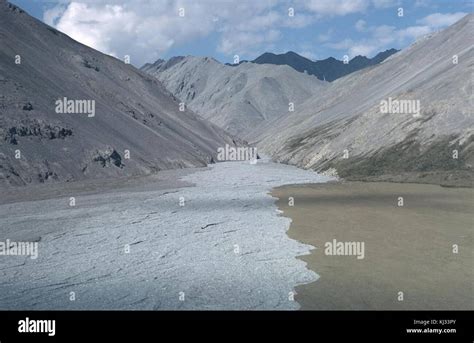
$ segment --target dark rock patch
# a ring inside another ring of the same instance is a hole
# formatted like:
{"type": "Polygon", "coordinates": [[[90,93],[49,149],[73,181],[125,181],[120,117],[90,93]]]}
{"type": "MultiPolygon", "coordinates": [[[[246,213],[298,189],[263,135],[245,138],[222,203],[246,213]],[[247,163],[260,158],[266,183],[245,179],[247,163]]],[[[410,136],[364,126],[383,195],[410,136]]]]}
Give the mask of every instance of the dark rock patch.
{"type": "Polygon", "coordinates": [[[72,136],[73,132],[72,129],[64,127],[57,125],[48,124],[42,121],[36,120],[22,120],[20,123],[7,129],[5,136],[4,135],[3,140],[13,145],[18,145],[18,137],[37,137],[45,140],[64,139],[69,136],[72,136]]]}
{"type": "Polygon", "coordinates": [[[30,111],[34,109],[33,108],[32,104],[29,102],[25,104],[22,109],[26,111],[30,111]]]}
{"type": "Polygon", "coordinates": [[[93,159],[94,162],[98,162],[102,167],[106,167],[112,165],[117,166],[115,167],[123,168],[124,166],[122,162],[122,158],[118,152],[114,149],[112,150],[108,149],[108,150],[101,152],[99,151],[95,157],[93,159]]]}

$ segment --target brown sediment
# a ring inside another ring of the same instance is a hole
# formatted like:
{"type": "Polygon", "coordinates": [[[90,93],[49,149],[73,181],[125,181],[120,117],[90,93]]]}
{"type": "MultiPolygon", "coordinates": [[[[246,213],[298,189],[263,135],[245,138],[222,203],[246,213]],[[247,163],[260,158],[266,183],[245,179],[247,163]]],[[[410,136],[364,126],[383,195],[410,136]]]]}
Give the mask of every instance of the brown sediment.
{"type": "Polygon", "coordinates": [[[474,310],[473,284],[474,280],[474,188],[449,188],[432,185],[371,182],[343,182],[336,183],[282,186],[273,190],[272,195],[279,198],[277,205],[292,222],[288,233],[291,238],[316,247],[309,255],[299,257],[308,263],[308,268],[319,274],[320,278],[315,282],[297,287],[296,301],[300,303],[303,310],[315,309],[320,310],[346,309],[361,310],[404,310],[408,309],[427,310],[474,310]],[[354,256],[331,256],[325,254],[325,243],[335,239],[339,242],[364,242],[364,259],[358,259],[354,256]],[[288,197],[294,197],[294,206],[289,206],[288,197]],[[455,243],[459,248],[458,254],[452,252],[455,243]],[[403,197],[403,206],[398,206],[399,197],[403,197]],[[403,301],[398,300],[399,292],[403,292],[403,301]]]}

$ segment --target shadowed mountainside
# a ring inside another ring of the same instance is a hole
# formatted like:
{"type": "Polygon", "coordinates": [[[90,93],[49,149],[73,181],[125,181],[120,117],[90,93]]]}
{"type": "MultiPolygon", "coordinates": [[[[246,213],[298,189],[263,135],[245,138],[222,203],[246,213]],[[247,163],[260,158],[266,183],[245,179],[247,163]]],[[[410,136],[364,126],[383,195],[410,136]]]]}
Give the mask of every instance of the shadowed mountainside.
{"type": "Polygon", "coordinates": [[[217,148],[227,143],[234,144],[232,138],[221,129],[187,110],[180,112],[177,100],[155,79],[119,60],[96,51],[73,40],[64,34],[29,16],[26,12],[4,0],[0,1],[0,185],[21,185],[55,180],[66,181],[152,173],[157,170],[207,165],[217,153],[217,148]],[[56,100],[65,98],[72,100],[95,100],[95,117],[82,113],[56,113],[56,100]]]}
{"type": "Polygon", "coordinates": [[[281,54],[265,53],[253,60],[252,63],[263,64],[287,65],[300,72],[304,72],[311,75],[315,75],[318,79],[328,81],[330,82],[361,69],[380,63],[390,56],[399,51],[393,48],[379,53],[371,59],[364,56],[357,56],[345,63],[332,57],[322,60],[312,61],[291,51],[281,54]]]}

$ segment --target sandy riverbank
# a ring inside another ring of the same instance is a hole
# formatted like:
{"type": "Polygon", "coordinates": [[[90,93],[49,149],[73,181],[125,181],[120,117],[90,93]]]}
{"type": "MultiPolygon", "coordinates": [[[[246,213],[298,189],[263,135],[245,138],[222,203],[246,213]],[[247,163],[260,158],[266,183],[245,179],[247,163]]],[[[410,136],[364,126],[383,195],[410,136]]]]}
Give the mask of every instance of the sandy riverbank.
{"type": "Polygon", "coordinates": [[[338,183],[284,186],[273,190],[272,195],[279,198],[278,207],[285,212],[281,215],[292,218],[292,223],[288,233],[291,238],[316,247],[310,255],[300,257],[321,277],[317,281],[297,287],[296,300],[302,305],[302,309],[454,309],[474,309],[473,289],[474,275],[473,268],[474,246],[473,242],[474,222],[474,188],[445,188],[433,185],[382,183],[344,182],[338,183]],[[365,257],[359,260],[354,256],[331,256],[325,254],[325,243],[334,240],[345,242],[365,242],[365,257]],[[294,207],[288,206],[288,197],[294,197],[294,207]],[[404,206],[398,207],[398,197],[403,197],[404,206]],[[459,245],[459,253],[453,253],[453,244],[459,245]],[[404,301],[398,301],[399,292],[403,292],[404,301]]]}

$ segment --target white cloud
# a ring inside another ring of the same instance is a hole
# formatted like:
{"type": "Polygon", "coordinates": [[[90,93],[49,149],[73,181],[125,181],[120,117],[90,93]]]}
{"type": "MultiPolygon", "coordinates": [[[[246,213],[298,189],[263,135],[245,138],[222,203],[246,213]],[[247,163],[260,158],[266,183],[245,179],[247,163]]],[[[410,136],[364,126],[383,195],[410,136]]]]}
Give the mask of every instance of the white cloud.
{"type": "Polygon", "coordinates": [[[283,22],[286,18],[280,13],[275,11],[268,11],[270,12],[255,15],[247,14],[243,17],[233,17],[227,18],[227,25],[222,25],[218,30],[221,34],[220,42],[217,47],[217,51],[228,55],[232,55],[236,54],[241,56],[244,55],[253,55],[255,50],[259,50],[258,48],[268,47],[279,39],[281,34],[278,28],[282,26],[283,22]]]}
{"type": "MultiPolygon", "coordinates": [[[[220,34],[219,50],[229,54],[242,53],[257,45],[274,42],[279,36],[279,27],[292,25],[286,16],[273,10],[277,3],[273,1],[259,1],[243,0],[238,3],[225,1],[202,0],[198,1],[186,0],[155,0],[151,1],[137,0],[79,0],[70,2],[66,7],[56,7],[44,13],[44,20],[82,43],[104,52],[121,58],[125,55],[131,55],[132,63],[139,65],[156,59],[173,47],[191,42],[198,38],[207,36],[214,31],[220,34]],[[179,8],[184,8],[184,17],[179,16],[179,8]]],[[[295,25],[308,25],[307,18],[303,18],[295,25]]]]}
{"type": "Polygon", "coordinates": [[[372,0],[373,4],[375,8],[387,8],[399,5],[401,4],[401,1],[399,0],[372,0]]]}
{"type": "Polygon", "coordinates": [[[395,32],[399,40],[409,39],[411,40],[415,40],[430,33],[434,31],[434,28],[427,26],[411,26],[404,29],[399,30],[395,32]]]}
{"type": "Polygon", "coordinates": [[[457,12],[455,13],[434,13],[423,18],[417,21],[417,23],[428,26],[434,28],[438,28],[448,26],[453,24],[459,20],[468,13],[462,12],[457,12]]]}
{"type": "Polygon", "coordinates": [[[410,26],[403,28],[396,28],[395,26],[383,25],[367,27],[361,19],[354,25],[358,31],[363,31],[369,33],[368,37],[355,41],[351,39],[347,39],[337,42],[330,42],[325,45],[331,48],[341,50],[352,58],[358,55],[363,55],[369,57],[376,53],[395,46],[403,46],[416,40],[421,37],[452,24],[464,16],[466,13],[459,12],[457,13],[434,13],[416,21],[419,25],[410,26]]]}
{"type": "Polygon", "coordinates": [[[45,23],[51,26],[55,26],[57,24],[57,20],[63,15],[67,7],[58,5],[44,12],[43,17],[45,23]]]}
{"type": "Polygon", "coordinates": [[[307,9],[321,15],[346,15],[352,13],[363,12],[368,8],[370,4],[370,0],[329,0],[331,1],[323,0],[302,0],[307,9]]]}
{"type": "Polygon", "coordinates": [[[366,21],[365,21],[361,19],[360,19],[355,23],[355,27],[357,31],[362,32],[366,29],[366,21]]]}
{"type": "MultiPolygon", "coordinates": [[[[323,18],[364,12],[371,7],[384,7],[392,5],[399,0],[242,0],[236,1],[224,0],[61,0],[58,5],[44,13],[44,21],[81,42],[105,53],[121,58],[125,55],[130,55],[133,64],[137,65],[156,60],[171,49],[188,44],[204,37],[215,35],[217,51],[230,57],[236,54],[246,58],[266,50],[274,49],[283,37],[282,30],[289,28],[303,28],[323,18]],[[288,9],[292,5],[295,10],[295,17],[288,16],[288,9]],[[184,18],[179,16],[179,8],[184,8],[185,12],[184,18]]],[[[356,24],[356,29],[370,36],[345,48],[354,53],[374,51],[383,46],[399,40],[417,36],[430,30],[447,24],[459,17],[461,13],[445,14],[436,13],[420,20],[417,26],[399,30],[388,27],[370,27],[361,19],[356,24]]],[[[334,35],[330,28],[326,33],[316,33],[315,40],[329,43],[334,35]]],[[[298,49],[309,53],[313,49],[298,49]]]]}
{"type": "Polygon", "coordinates": [[[316,19],[315,15],[297,12],[294,17],[284,16],[283,19],[283,25],[284,27],[295,28],[302,28],[307,26],[313,23],[316,19]]]}
{"type": "Polygon", "coordinates": [[[416,0],[414,4],[414,7],[427,7],[429,6],[434,7],[431,3],[431,1],[429,0],[416,0]]]}
{"type": "MultiPolygon", "coordinates": [[[[44,19],[47,23],[64,32],[80,42],[108,54],[121,58],[125,55],[131,55],[132,63],[138,65],[155,60],[174,47],[182,46],[199,38],[206,37],[213,33],[217,34],[216,50],[229,56],[259,53],[270,47],[281,38],[281,29],[286,28],[303,28],[317,20],[317,15],[307,9],[306,0],[294,0],[304,2],[295,7],[295,14],[292,18],[288,14],[288,0],[243,0],[237,1],[195,0],[72,0],[68,3],[67,1],[45,12],[44,19]],[[184,17],[179,16],[179,8],[184,8],[184,17]]],[[[351,11],[358,6],[348,5],[348,1],[336,0],[340,3],[331,10],[336,14],[351,11]]],[[[323,13],[330,13],[331,9],[322,7],[323,13]]],[[[313,5],[317,5],[318,1],[313,1],[313,5]]],[[[368,0],[354,0],[364,2],[368,0]]]]}
{"type": "Polygon", "coordinates": [[[248,55],[246,56],[255,57],[255,47],[264,46],[268,48],[269,47],[280,38],[280,32],[277,30],[270,30],[263,33],[243,31],[230,34],[224,34],[222,39],[217,48],[218,51],[227,54],[248,55]]]}
{"type": "Polygon", "coordinates": [[[351,58],[361,55],[362,56],[371,56],[380,51],[377,50],[377,46],[372,45],[368,44],[358,43],[360,44],[354,44],[354,45],[350,47],[348,54],[351,58]]]}
{"type": "Polygon", "coordinates": [[[139,6],[142,1],[122,1],[110,0],[106,2],[99,0],[92,2],[79,2],[72,1],[61,13],[56,7],[45,13],[44,19],[50,22],[55,21],[56,28],[82,43],[101,51],[121,58],[125,55],[131,55],[132,61],[140,64],[146,61],[153,61],[161,54],[176,44],[181,44],[210,33],[215,24],[205,8],[195,5],[187,5],[184,17],[180,17],[178,12],[179,6],[178,2],[160,2],[160,6],[155,2],[148,3],[147,7],[139,6]]]}
{"type": "Polygon", "coordinates": [[[327,43],[326,45],[331,48],[339,50],[348,50],[351,46],[355,45],[355,42],[351,39],[346,38],[346,39],[340,41],[327,43]]]}
{"type": "Polygon", "coordinates": [[[327,42],[331,40],[333,36],[334,32],[334,30],[332,28],[327,31],[328,32],[318,34],[318,41],[321,42],[327,42]]]}

